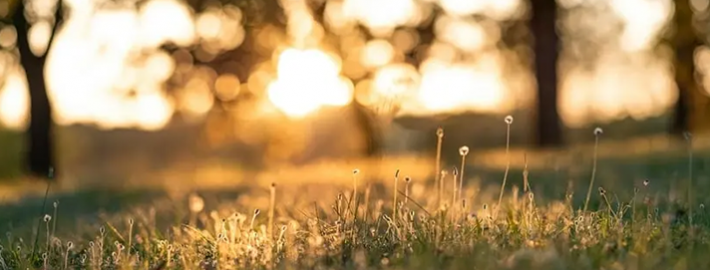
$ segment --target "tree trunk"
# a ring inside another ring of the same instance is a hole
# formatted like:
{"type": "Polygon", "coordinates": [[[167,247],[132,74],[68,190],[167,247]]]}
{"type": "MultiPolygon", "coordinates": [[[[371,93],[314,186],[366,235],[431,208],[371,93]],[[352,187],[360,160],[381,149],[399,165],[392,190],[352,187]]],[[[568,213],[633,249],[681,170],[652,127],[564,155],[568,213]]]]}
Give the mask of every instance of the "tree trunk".
{"type": "MultiPolygon", "coordinates": [[[[31,52],[28,36],[29,24],[24,15],[24,4],[21,2],[15,12],[13,18],[13,23],[17,30],[17,44],[20,55],[20,62],[25,71],[27,80],[30,99],[30,115],[29,126],[26,132],[26,168],[29,174],[35,176],[44,178],[49,176],[50,168],[54,168],[54,162],[52,138],[52,111],[46,90],[45,73],[46,53],[40,56],[36,56],[31,52]]],[[[54,29],[56,33],[56,27],[59,23],[59,16],[54,29]]],[[[60,14],[62,8],[58,8],[57,14],[60,14]]],[[[51,45],[52,37],[46,51],[51,45]]],[[[57,4],[61,6],[61,1],[57,4]]]]}
{"type": "Polygon", "coordinates": [[[360,128],[363,135],[365,145],[364,154],[368,157],[374,157],[380,155],[382,150],[382,135],[378,127],[379,127],[376,116],[366,107],[354,100],[351,105],[354,110],[356,123],[360,128]]]}
{"type": "Polygon", "coordinates": [[[558,81],[557,66],[559,50],[558,48],[559,38],[556,31],[557,7],[555,0],[530,0],[532,16],[530,23],[530,27],[534,41],[534,65],[537,84],[537,96],[536,129],[536,141],[538,146],[546,147],[549,146],[557,146],[562,144],[561,127],[559,118],[557,89],[558,81]]]}
{"type": "Polygon", "coordinates": [[[689,0],[676,0],[673,21],[675,28],[675,32],[670,41],[675,53],[674,63],[675,77],[676,83],[678,90],[678,99],[675,106],[673,122],[671,124],[671,133],[677,135],[682,135],[685,131],[696,132],[707,131],[710,127],[710,123],[708,117],[710,114],[710,99],[706,93],[702,84],[698,79],[699,74],[697,72],[694,63],[694,55],[695,49],[703,44],[702,40],[698,36],[693,25],[693,12],[690,6],[689,0]]]}

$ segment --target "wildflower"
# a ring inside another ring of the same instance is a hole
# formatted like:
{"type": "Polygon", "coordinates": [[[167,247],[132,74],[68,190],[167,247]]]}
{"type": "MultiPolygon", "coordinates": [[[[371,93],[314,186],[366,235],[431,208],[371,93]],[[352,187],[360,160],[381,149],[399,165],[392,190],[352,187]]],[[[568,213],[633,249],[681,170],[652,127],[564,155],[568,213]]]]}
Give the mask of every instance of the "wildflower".
{"type": "Polygon", "coordinates": [[[43,222],[47,222],[51,221],[52,217],[50,215],[46,214],[43,219],[45,221],[43,222]]]}
{"type": "Polygon", "coordinates": [[[444,136],[444,132],[443,128],[438,128],[436,133],[437,135],[437,137],[442,138],[444,136]]]}
{"type": "Polygon", "coordinates": [[[359,174],[360,170],[358,169],[354,169],[353,172],[353,174],[356,174],[354,175],[359,174]]]}
{"type": "Polygon", "coordinates": [[[645,179],[643,182],[643,184],[644,186],[648,186],[650,184],[650,180],[649,179],[645,179]]]}
{"type": "Polygon", "coordinates": [[[598,190],[601,196],[602,194],[602,196],[605,195],[606,192],[604,188],[600,187],[599,186],[598,190]]]}

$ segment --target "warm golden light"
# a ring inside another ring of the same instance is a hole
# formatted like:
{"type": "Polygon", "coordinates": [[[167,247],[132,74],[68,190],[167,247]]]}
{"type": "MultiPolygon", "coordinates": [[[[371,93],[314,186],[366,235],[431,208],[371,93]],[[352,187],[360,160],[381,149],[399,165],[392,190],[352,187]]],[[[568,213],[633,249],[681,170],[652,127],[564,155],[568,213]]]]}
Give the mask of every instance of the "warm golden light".
{"type": "Polygon", "coordinates": [[[300,49],[290,48],[285,50],[278,56],[277,69],[277,79],[269,84],[267,89],[269,100],[277,107],[289,116],[294,117],[302,117],[324,106],[342,106],[348,104],[352,98],[352,84],[350,80],[340,75],[340,65],[338,59],[320,50],[314,49],[300,49]]]}
{"type": "Polygon", "coordinates": [[[384,40],[372,40],[366,44],[362,51],[361,57],[361,61],[365,67],[375,67],[382,66],[388,63],[393,60],[394,56],[394,49],[392,45],[388,42],[384,40]]]}
{"type": "MultiPolygon", "coordinates": [[[[261,44],[255,48],[260,53],[272,53],[276,47],[288,47],[276,53],[268,68],[257,68],[242,82],[232,70],[215,71],[194,62],[212,59],[220,53],[240,46],[245,39],[244,15],[239,7],[227,4],[196,13],[179,0],[149,0],[139,8],[100,8],[97,0],[64,0],[72,11],[49,52],[47,66],[48,91],[58,124],[89,123],[105,128],[130,127],[156,130],[167,124],[176,110],[195,117],[205,116],[217,100],[229,101],[246,91],[258,96],[260,104],[267,104],[292,117],[303,117],[325,106],[341,106],[350,103],[354,92],[351,80],[359,80],[357,96],[368,104],[396,101],[401,107],[398,113],[425,115],[474,111],[501,113],[527,103],[534,87],[528,68],[509,56],[512,52],[499,46],[505,29],[499,22],[526,17],[527,6],[523,0],[326,0],[322,25],[307,0],[281,0],[287,20],[286,37],[272,24],[255,38],[261,44]],[[433,21],[435,38],[430,43],[422,45],[420,33],[411,29],[428,20],[433,21]],[[187,47],[168,54],[157,47],[167,42],[187,47]],[[166,94],[165,84],[174,74],[180,84],[171,88],[175,94],[166,94]],[[405,60],[406,54],[415,55],[417,64],[405,60]],[[444,13],[433,17],[435,7],[444,13]],[[190,52],[197,47],[201,54],[190,52]]],[[[595,121],[605,121],[629,116],[639,119],[664,113],[676,99],[670,58],[654,51],[662,33],[668,25],[673,7],[673,1],[625,0],[558,0],[560,7],[573,13],[560,17],[560,32],[563,40],[572,33],[584,32],[600,44],[589,44],[597,52],[593,70],[568,61],[583,45],[566,42],[560,60],[560,111],[565,123],[576,126],[595,121]],[[624,26],[619,32],[608,27],[620,24],[624,26]]],[[[26,84],[21,74],[13,71],[17,59],[7,50],[2,56],[0,67],[5,79],[0,85],[0,124],[20,129],[27,117],[26,84]]],[[[31,49],[37,54],[46,50],[54,0],[33,1],[33,12],[41,15],[30,30],[31,49]]],[[[13,27],[0,27],[0,47],[15,47],[17,33],[13,27]]],[[[709,54],[705,47],[696,54],[699,70],[707,75],[709,54]]],[[[707,9],[707,0],[692,0],[695,10],[707,9]]]]}
{"type": "Polygon", "coordinates": [[[477,67],[470,64],[449,64],[444,62],[432,61],[426,67],[423,71],[421,87],[419,98],[425,108],[433,112],[445,112],[471,110],[481,110],[496,111],[501,105],[504,97],[500,81],[496,74],[477,69],[477,67]]]}
{"type": "Polygon", "coordinates": [[[216,94],[219,99],[224,101],[228,101],[232,100],[237,97],[241,90],[241,84],[239,79],[237,76],[230,74],[224,74],[220,76],[215,80],[215,90],[216,94]]]}
{"type": "Polygon", "coordinates": [[[423,16],[420,4],[413,0],[390,0],[386,1],[372,0],[345,0],[341,6],[342,10],[340,14],[344,15],[344,18],[361,23],[370,29],[374,34],[382,36],[389,36],[396,26],[412,24],[416,26],[423,18],[423,16]]]}
{"type": "Polygon", "coordinates": [[[4,85],[4,90],[0,90],[0,124],[9,128],[18,129],[25,127],[27,118],[29,114],[28,108],[29,104],[29,96],[26,90],[26,81],[23,76],[23,73],[17,71],[6,74],[4,85]]]}

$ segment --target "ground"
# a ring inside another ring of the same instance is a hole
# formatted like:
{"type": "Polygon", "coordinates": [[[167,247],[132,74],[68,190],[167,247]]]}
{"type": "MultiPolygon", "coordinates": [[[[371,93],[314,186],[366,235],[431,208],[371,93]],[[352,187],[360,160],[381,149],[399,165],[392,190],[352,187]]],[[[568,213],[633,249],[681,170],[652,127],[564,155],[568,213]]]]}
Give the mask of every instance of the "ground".
{"type": "Polygon", "coordinates": [[[332,160],[316,163],[251,170],[209,160],[180,169],[175,168],[107,177],[71,178],[49,187],[49,196],[44,196],[47,187],[43,182],[17,181],[4,184],[0,191],[0,230],[8,233],[0,242],[0,269],[35,267],[53,269],[88,269],[133,267],[142,269],[325,268],[367,269],[372,268],[441,269],[708,269],[710,261],[705,255],[710,249],[710,215],[704,208],[710,201],[705,195],[710,189],[706,163],[710,155],[710,138],[694,136],[692,157],[685,141],[659,136],[625,140],[604,140],[603,134],[598,149],[597,167],[588,211],[583,211],[593,169],[594,143],[583,143],[565,150],[541,152],[513,147],[507,156],[505,148],[474,151],[468,155],[462,194],[453,200],[452,169],[460,161],[449,159],[443,168],[448,170],[440,204],[433,176],[435,164],[432,154],[386,156],[382,159],[332,160]],[[503,196],[498,203],[507,163],[511,163],[503,196]],[[526,174],[532,193],[522,190],[526,174]]]}

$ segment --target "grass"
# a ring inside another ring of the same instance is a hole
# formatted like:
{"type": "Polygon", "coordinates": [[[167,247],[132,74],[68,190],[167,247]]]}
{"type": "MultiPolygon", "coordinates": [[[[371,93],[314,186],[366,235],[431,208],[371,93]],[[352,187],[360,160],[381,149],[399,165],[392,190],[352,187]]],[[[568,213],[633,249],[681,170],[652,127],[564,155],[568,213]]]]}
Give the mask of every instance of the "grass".
{"type": "MultiPolygon", "coordinates": [[[[326,191],[324,187],[315,187],[325,199],[305,200],[300,192],[314,192],[299,186],[272,186],[269,191],[254,189],[246,199],[217,202],[208,194],[192,194],[189,202],[153,203],[147,208],[138,207],[106,215],[62,236],[56,232],[68,229],[55,222],[76,218],[70,209],[62,212],[62,202],[38,218],[40,233],[23,235],[12,230],[2,242],[0,269],[46,268],[51,269],[153,269],[318,268],[368,269],[376,268],[458,269],[462,268],[493,269],[706,269],[710,264],[709,258],[710,216],[701,205],[695,213],[693,226],[689,226],[684,206],[654,198],[648,188],[638,188],[630,198],[619,198],[601,188],[596,197],[600,202],[594,210],[585,212],[575,207],[573,193],[558,200],[542,200],[530,193],[518,194],[516,187],[506,199],[501,216],[495,217],[491,208],[483,204],[447,202],[448,207],[438,209],[423,185],[412,188],[412,193],[396,192],[405,199],[399,199],[395,210],[389,207],[393,195],[384,187],[369,182],[371,199],[364,194],[353,195],[350,189],[326,191]],[[373,202],[366,205],[358,198],[362,198],[373,202]]],[[[472,190],[466,190],[464,198],[475,198],[472,190]]]]}
{"type": "MultiPolygon", "coordinates": [[[[276,182],[237,189],[203,190],[177,196],[155,191],[130,192],[120,191],[90,191],[58,197],[50,195],[9,206],[0,204],[0,220],[14,225],[0,242],[0,270],[33,268],[56,269],[363,269],[393,268],[402,269],[709,269],[710,262],[710,215],[704,206],[710,201],[702,195],[710,190],[707,179],[699,180],[708,172],[703,162],[708,155],[692,153],[675,158],[653,156],[646,159],[597,160],[596,150],[585,153],[592,161],[574,166],[587,168],[576,172],[530,171],[526,162],[521,171],[511,167],[506,147],[505,171],[488,171],[472,166],[460,166],[461,174],[450,172],[459,182],[443,174],[434,181],[409,176],[408,170],[393,169],[387,177],[367,177],[367,169],[329,170],[334,179],[346,174],[345,181],[313,184],[280,179],[276,182]],[[478,177],[494,180],[486,186],[478,177]]],[[[444,166],[438,165],[432,175],[438,175],[444,166]]]]}

